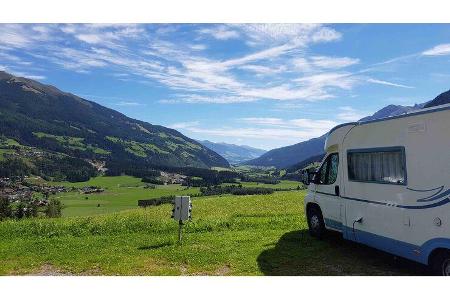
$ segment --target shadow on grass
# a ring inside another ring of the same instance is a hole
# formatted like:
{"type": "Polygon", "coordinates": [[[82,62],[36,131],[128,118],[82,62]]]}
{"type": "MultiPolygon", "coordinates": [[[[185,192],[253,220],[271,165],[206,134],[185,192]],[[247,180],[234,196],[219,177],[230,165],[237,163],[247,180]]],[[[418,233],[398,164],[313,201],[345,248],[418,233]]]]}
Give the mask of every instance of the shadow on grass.
{"type": "Polygon", "coordinates": [[[425,266],[405,259],[395,257],[390,254],[356,243],[343,239],[341,234],[334,232],[329,232],[323,240],[320,240],[310,237],[307,230],[287,232],[280,238],[276,244],[269,244],[264,246],[272,248],[263,251],[257,258],[257,262],[261,271],[266,275],[379,275],[427,275],[427,270],[425,266]]]}
{"type": "Polygon", "coordinates": [[[138,247],[138,250],[150,250],[157,249],[169,246],[173,246],[175,244],[171,242],[164,242],[159,244],[154,245],[150,245],[138,247]]]}

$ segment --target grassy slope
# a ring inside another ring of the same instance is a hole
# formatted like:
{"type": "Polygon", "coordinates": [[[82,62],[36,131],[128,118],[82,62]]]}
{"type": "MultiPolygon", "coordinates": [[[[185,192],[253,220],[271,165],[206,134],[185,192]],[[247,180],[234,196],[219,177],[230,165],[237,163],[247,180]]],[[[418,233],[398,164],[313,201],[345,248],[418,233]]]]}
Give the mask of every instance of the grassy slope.
{"type": "Polygon", "coordinates": [[[322,241],[310,238],[306,232],[307,227],[302,206],[305,191],[291,191],[262,196],[231,196],[194,198],[193,221],[186,225],[183,246],[176,245],[177,224],[170,217],[171,205],[165,205],[144,209],[138,209],[107,215],[87,217],[52,219],[34,219],[18,221],[7,221],[0,223],[0,274],[44,274],[46,269],[65,274],[170,275],[191,274],[232,275],[331,275],[354,274],[417,274],[424,270],[405,262],[394,260],[388,255],[369,248],[344,241],[334,236],[322,241]]]}

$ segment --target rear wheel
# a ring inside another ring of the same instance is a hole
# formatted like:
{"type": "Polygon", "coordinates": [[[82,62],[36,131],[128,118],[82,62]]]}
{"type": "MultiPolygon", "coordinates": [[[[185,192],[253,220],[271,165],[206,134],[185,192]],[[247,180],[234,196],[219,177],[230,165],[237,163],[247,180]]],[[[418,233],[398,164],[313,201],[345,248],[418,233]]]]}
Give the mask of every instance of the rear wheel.
{"type": "Polygon", "coordinates": [[[450,276],[450,250],[441,250],[443,251],[439,251],[436,255],[435,254],[431,261],[431,265],[430,265],[433,275],[444,276],[450,276]]]}
{"type": "Polygon", "coordinates": [[[314,206],[308,210],[308,223],[309,231],[310,235],[319,238],[319,239],[323,237],[325,233],[325,226],[322,214],[319,208],[318,208],[314,206]]]}

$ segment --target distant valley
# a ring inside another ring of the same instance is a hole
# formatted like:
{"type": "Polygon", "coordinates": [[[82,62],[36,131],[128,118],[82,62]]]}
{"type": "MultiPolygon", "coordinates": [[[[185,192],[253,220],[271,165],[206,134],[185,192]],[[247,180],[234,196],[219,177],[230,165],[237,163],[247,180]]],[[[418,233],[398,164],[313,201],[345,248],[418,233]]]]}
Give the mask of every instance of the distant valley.
{"type": "Polygon", "coordinates": [[[257,158],[267,152],[266,150],[255,148],[249,146],[243,145],[239,145],[224,143],[217,143],[206,140],[198,141],[199,143],[221,155],[223,157],[231,164],[239,164],[246,161],[257,158]]]}

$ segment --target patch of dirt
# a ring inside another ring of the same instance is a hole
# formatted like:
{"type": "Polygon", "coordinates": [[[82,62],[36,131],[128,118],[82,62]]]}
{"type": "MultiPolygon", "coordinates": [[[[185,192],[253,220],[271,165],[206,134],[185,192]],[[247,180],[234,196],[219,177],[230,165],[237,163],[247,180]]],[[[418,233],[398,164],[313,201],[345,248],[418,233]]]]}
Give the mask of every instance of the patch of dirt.
{"type": "MultiPolygon", "coordinates": [[[[212,273],[208,272],[200,272],[188,274],[191,276],[225,276],[229,274],[231,270],[230,266],[228,264],[217,269],[212,273]]],[[[183,275],[185,275],[184,273],[183,275]]]]}
{"type": "Polygon", "coordinates": [[[102,275],[102,271],[100,267],[99,266],[95,266],[93,269],[87,270],[79,274],[79,275],[84,276],[97,276],[102,275]]]}
{"type": "Polygon", "coordinates": [[[54,266],[50,264],[44,264],[36,271],[32,273],[26,274],[29,276],[69,276],[74,274],[70,274],[72,273],[62,271],[54,266]]]}
{"type": "Polygon", "coordinates": [[[216,270],[214,275],[219,276],[224,276],[230,273],[231,269],[229,265],[226,265],[216,270]]]}
{"type": "Polygon", "coordinates": [[[186,265],[181,265],[180,268],[181,276],[187,275],[187,269],[186,265]]]}

